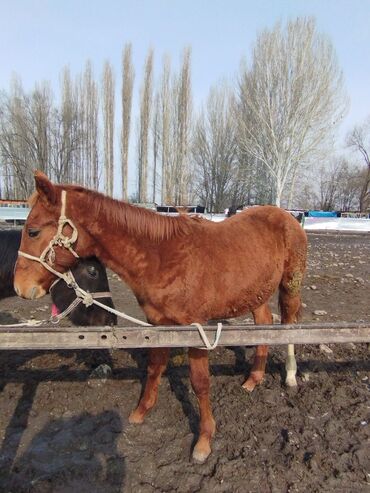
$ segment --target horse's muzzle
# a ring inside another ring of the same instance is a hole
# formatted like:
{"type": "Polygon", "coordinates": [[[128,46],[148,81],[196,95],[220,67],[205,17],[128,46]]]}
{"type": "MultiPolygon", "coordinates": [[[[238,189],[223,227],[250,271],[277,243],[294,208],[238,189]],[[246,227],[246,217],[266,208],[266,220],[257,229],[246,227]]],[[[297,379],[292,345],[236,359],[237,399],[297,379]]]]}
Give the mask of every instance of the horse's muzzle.
{"type": "Polygon", "coordinates": [[[34,300],[38,298],[40,298],[46,294],[46,291],[39,285],[26,286],[25,288],[21,288],[15,281],[14,285],[14,289],[18,296],[19,296],[26,299],[34,300]]]}

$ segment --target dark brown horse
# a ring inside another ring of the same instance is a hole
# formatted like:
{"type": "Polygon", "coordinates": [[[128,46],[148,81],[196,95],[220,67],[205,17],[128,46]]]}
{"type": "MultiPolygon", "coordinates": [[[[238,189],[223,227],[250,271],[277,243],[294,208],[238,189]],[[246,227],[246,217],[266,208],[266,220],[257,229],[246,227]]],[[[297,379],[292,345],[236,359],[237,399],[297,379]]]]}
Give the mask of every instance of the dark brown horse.
{"type": "MultiPolygon", "coordinates": [[[[149,322],[155,325],[205,323],[209,320],[240,316],[251,311],[257,324],[273,323],[267,300],[278,290],[283,323],[295,323],[301,306],[300,289],[306,262],[307,237],[296,220],[283,210],[273,206],[257,207],[237,215],[220,223],[215,223],[202,218],[183,215],[168,217],[115,200],[81,187],[69,185],[53,185],[43,173],[36,172],[35,177],[37,193],[31,199],[32,208],[24,228],[20,250],[29,257],[19,256],[15,273],[15,289],[20,296],[33,299],[44,296],[55,276],[31,258],[42,255],[57,271],[64,271],[77,261],[72,251],[83,257],[94,255],[119,275],[132,289],[149,322]]],[[[211,451],[211,438],[215,431],[209,396],[210,383],[207,351],[195,348],[189,349],[190,379],[199,403],[200,415],[200,433],[192,455],[198,461],[204,461],[211,451]]],[[[169,359],[169,349],[151,349],[146,386],[138,406],[130,415],[131,423],[142,423],[146,414],[156,403],[159,381],[169,359]]],[[[249,391],[263,379],[267,355],[267,346],[258,346],[250,377],[244,385],[249,391]]]]}

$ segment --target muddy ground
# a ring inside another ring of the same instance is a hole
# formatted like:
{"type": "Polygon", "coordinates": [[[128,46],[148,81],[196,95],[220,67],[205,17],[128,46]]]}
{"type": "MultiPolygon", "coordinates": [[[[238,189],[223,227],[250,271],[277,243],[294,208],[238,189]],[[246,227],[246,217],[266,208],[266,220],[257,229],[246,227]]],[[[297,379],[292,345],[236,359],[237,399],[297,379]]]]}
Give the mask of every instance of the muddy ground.
{"type": "MultiPolygon", "coordinates": [[[[158,404],[142,426],[128,424],[128,415],[138,401],[145,375],[145,353],[141,350],[106,352],[102,351],[0,352],[0,492],[64,493],[159,492],[277,492],[370,492],[370,378],[369,347],[365,344],[344,344],[321,348],[317,346],[297,346],[298,387],[295,391],[284,387],[284,348],[271,348],[265,381],[250,395],[240,388],[251,366],[253,348],[219,348],[210,354],[212,378],[212,401],[217,427],[212,454],[204,466],[192,463],[191,452],[198,426],[197,404],[189,382],[186,354],[180,350],[174,351],[169,368],[160,387],[158,404]],[[112,367],[112,374],[104,381],[91,378],[91,372],[102,362],[112,367]]],[[[309,234],[309,264],[303,292],[304,309],[303,320],[344,321],[370,321],[370,235],[341,234],[309,234]],[[314,314],[315,310],[327,312],[321,315],[314,314]]],[[[0,302],[0,323],[7,323],[14,318],[27,317],[44,318],[49,311],[48,298],[35,302],[9,298],[0,302]]],[[[111,285],[116,306],[140,317],[140,310],[129,291],[111,273],[111,285]]]]}

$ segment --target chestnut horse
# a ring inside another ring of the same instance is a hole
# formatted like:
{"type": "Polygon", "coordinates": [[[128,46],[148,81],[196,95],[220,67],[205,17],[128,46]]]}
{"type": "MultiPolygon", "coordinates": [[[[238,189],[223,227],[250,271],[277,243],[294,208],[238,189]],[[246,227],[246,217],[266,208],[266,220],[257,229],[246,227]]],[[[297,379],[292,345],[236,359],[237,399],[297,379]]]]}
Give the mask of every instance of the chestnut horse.
{"type": "MultiPolygon", "coordinates": [[[[53,184],[42,172],[35,172],[36,192],[31,199],[32,208],[24,228],[15,274],[14,286],[18,295],[31,299],[44,296],[55,276],[34,259],[41,257],[56,270],[63,272],[76,262],[76,255],[86,257],[94,255],[115,272],[131,287],[149,322],[154,325],[186,325],[195,322],[203,324],[212,319],[236,317],[251,311],[256,324],[271,324],[273,319],[267,302],[278,289],[283,323],[295,323],[301,306],[300,289],[306,262],[307,238],[299,223],[288,213],[274,206],[263,206],[250,209],[220,223],[215,223],[202,218],[183,215],[170,217],[106,197],[99,193],[78,186],[53,184]]],[[[210,383],[207,351],[196,348],[189,348],[190,380],[199,403],[200,419],[199,436],[192,455],[196,461],[203,462],[211,452],[211,439],[215,431],[209,396],[210,383]]],[[[169,349],[151,349],[149,354],[148,375],[144,391],[137,408],[130,415],[130,423],[142,423],[145,416],[157,400],[158,387],[169,358],[169,349]]],[[[259,345],[249,379],[244,384],[246,389],[251,390],[263,379],[268,347],[259,345]]]]}

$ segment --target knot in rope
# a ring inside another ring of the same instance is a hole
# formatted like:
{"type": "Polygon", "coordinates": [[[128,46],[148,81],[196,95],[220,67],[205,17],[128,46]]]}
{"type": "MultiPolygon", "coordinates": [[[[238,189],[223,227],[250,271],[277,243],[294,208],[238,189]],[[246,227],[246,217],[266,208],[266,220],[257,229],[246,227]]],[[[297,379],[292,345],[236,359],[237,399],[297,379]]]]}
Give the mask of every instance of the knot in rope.
{"type": "Polygon", "coordinates": [[[92,306],[90,305],[94,304],[94,298],[92,294],[88,292],[76,292],[77,296],[81,298],[82,299],[82,303],[87,307],[92,306]]]}

